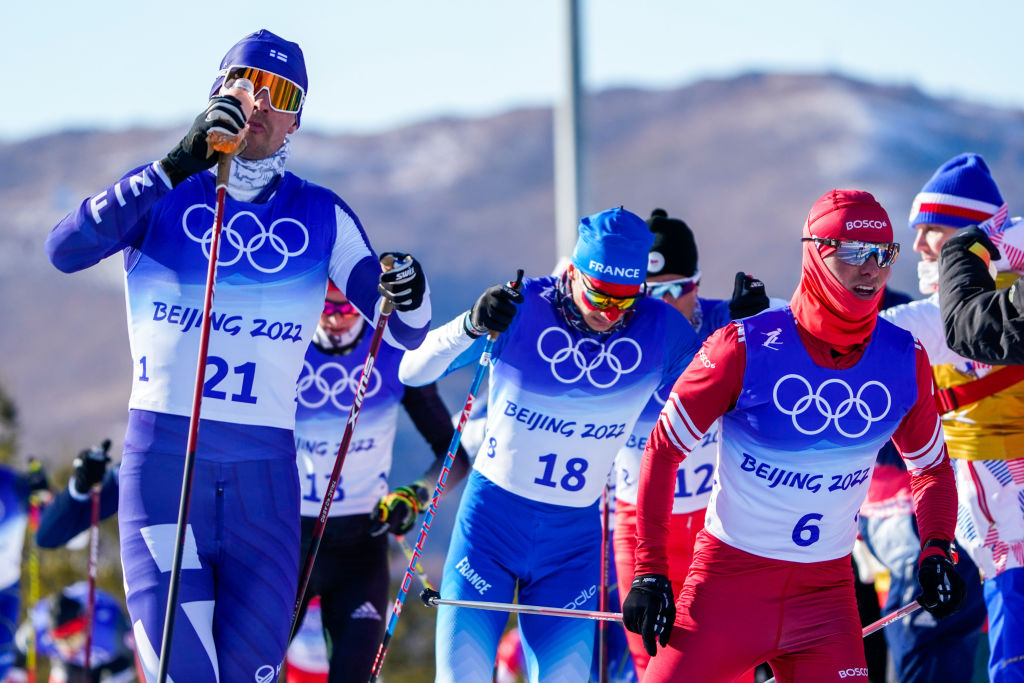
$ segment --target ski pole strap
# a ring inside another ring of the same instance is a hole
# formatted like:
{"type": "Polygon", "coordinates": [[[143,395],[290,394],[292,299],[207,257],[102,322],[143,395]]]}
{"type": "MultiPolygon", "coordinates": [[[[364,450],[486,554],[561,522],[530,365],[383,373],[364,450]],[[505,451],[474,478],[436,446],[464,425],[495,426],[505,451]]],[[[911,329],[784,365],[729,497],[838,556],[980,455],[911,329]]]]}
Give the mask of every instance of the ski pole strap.
{"type": "Polygon", "coordinates": [[[936,405],[941,415],[978,401],[1002,391],[1024,380],[1024,366],[1008,366],[990,372],[984,376],[957,386],[938,390],[935,396],[936,405]]]}

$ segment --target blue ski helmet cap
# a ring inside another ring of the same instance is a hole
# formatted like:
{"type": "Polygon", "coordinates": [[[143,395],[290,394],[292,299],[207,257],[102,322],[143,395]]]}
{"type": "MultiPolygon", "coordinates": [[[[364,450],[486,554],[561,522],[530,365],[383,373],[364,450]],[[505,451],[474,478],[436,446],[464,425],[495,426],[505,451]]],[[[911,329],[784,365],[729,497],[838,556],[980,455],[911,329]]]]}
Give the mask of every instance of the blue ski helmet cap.
{"type": "MultiPolygon", "coordinates": [[[[221,71],[232,66],[247,66],[263,70],[285,78],[299,85],[308,96],[308,82],[303,53],[298,44],[284,39],[265,29],[261,29],[244,37],[228,50],[220,64],[221,71]]],[[[223,73],[218,75],[211,88],[210,96],[215,95],[223,83],[223,73]]],[[[296,115],[296,124],[298,125],[301,115],[301,109],[296,115]]]]}
{"type": "Polygon", "coordinates": [[[932,224],[955,228],[961,228],[981,223],[997,213],[1005,202],[986,164],[979,154],[965,153],[948,160],[937,170],[914,199],[908,224],[914,229],[923,224],[932,224]]]}
{"type": "Polygon", "coordinates": [[[574,266],[592,279],[607,283],[639,286],[645,281],[649,251],[655,238],[642,218],[622,207],[618,207],[585,217],[579,222],[579,235],[572,258],[574,266]]]}

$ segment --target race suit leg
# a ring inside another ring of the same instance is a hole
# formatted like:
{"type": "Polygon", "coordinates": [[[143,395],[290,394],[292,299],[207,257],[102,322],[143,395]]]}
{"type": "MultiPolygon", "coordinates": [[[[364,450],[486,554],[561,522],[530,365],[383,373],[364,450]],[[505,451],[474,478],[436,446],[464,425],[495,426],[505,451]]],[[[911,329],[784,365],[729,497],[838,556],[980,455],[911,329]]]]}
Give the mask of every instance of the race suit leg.
{"type": "MultiPolygon", "coordinates": [[[[693,557],[694,545],[698,531],[703,528],[706,510],[671,515],[667,549],[669,556],[669,578],[672,583],[674,595],[678,595],[683,585],[693,557]]],[[[615,561],[618,580],[619,594],[623,600],[629,592],[633,574],[636,540],[636,505],[617,501],[615,515],[615,561]]],[[[640,635],[627,630],[625,636],[639,677],[642,681],[650,658],[643,646],[640,635]]]]}
{"type": "MultiPolygon", "coordinates": [[[[183,458],[177,456],[125,451],[120,470],[119,513],[118,517],[127,606],[139,655],[148,680],[156,680],[174,545],[183,458]]],[[[194,514],[186,532],[169,677],[174,680],[186,680],[201,683],[218,681],[218,663],[213,641],[213,628],[215,556],[216,539],[209,525],[196,523],[194,514]]],[[[193,477],[191,510],[216,508],[215,464],[197,460],[193,477]]]]}
{"type": "Polygon", "coordinates": [[[677,616],[668,646],[652,659],[644,679],[645,683],[700,681],[708,683],[730,683],[760,662],[769,660],[779,683],[798,681],[868,681],[849,558],[804,564],[759,557],[728,546],[706,532],[699,533],[694,560],[677,603],[677,616]]]}
{"type": "Polygon", "coordinates": [[[214,636],[219,659],[221,681],[234,680],[262,681],[274,671],[268,682],[276,680],[286,649],[298,580],[300,535],[298,473],[293,456],[289,458],[220,464],[217,469],[217,490],[221,500],[222,523],[219,529],[221,548],[215,585],[214,636]]]}
{"type": "MultiPolygon", "coordinates": [[[[225,463],[197,459],[193,479],[190,522],[187,527],[169,678],[181,681],[274,680],[282,660],[297,583],[299,538],[297,473],[293,458],[225,463]]],[[[156,676],[175,534],[183,462],[180,455],[126,451],[121,464],[119,523],[127,602],[138,650],[148,679],[156,676]]]]}
{"type": "MultiPolygon", "coordinates": [[[[388,603],[388,535],[369,536],[372,521],[368,514],[329,517],[310,583],[310,594],[314,591],[321,596],[321,617],[328,643],[329,663],[329,683],[340,683],[346,681],[362,681],[368,677],[380,641],[383,636],[388,603]]],[[[303,557],[312,538],[313,518],[303,518],[303,557]]]]}
{"type": "MultiPolygon", "coordinates": [[[[463,492],[442,576],[441,595],[447,599],[501,602],[511,602],[515,595],[517,569],[529,540],[517,523],[518,511],[506,506],[515,496],[501,489],[473,470],[463,492]]],[[[491,680],[499,641],[508,618],[507,613],[441,605],[438,609],[435,640],[436,683],[456,683],[491,680]]]]}
{"type": "MultiPolygon", "coordinates": [[[[529,508],[517,514],[531,542],[524,548],[529,568],[521,575],[518,600],[524,604],[591,610],[597,609],[597,597],[600,569],[600,522],[597,504],[582,509],[532,502],[529,508]]],[[[530,683],[545,681],[586,681],[590,674],[596,628],[596,623],[591,620],[521,614],[519,620],[520,630],[530,683]]]]}
{"type": "Polygon", "coordinates": [[[988,670],[991,683],[1018,683],[1024,680],[1024,568],[1015,568],[1003,572],[994,578],[986,579],[984,583],[984,593],[990,616],[989,627],[990,656],[988,670]]]}

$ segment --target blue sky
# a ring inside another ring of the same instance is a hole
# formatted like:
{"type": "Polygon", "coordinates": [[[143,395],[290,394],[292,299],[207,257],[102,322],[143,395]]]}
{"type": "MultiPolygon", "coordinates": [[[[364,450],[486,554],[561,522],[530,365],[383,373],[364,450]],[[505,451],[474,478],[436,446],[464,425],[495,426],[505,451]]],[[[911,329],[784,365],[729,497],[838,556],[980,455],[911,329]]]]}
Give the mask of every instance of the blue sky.
{"type": "MultiPolygon", "coordinates": [[[[4,82],[10,89],[3,110],[0,140],[14,140],[69,128],[183,125],[204,107],[206,92],[223,52],[243,34],[265,27],[303,45],[310,76],[310,89],[303,125],[330,132],[372,132],[442,114],[478,116],[522,105],[551,104],[559,85],[560,0],[339,0],[323,2],[253,0],[247,3],[110,1],[45,3],[37,2],[8,2],[0,12],[0,40],[5,48],[4,82]]],[[[666,88],[755,69],[805,72],[838,71],[881,83],[913,84],[934,95],[958,97],[1000,106],[1024,107],[1018,36],[1024,24],[1024,3],[1010,2],[785,0],[770,2],[693,2],[689,0],[583,0],[584,79],[591,90],[620,85],[666,88]]]]}

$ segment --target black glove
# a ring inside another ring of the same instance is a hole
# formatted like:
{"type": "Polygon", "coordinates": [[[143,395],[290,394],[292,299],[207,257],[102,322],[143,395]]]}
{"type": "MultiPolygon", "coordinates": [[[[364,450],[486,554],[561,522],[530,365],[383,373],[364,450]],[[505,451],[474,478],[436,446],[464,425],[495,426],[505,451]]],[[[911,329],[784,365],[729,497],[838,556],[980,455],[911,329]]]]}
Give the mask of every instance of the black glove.
{"type": "Polygon", "coordinates": [[[657,654],[656,643],[664,647],[668,642],[676,614],[672,585],[667,577],[655,574],[637,575],[632,582],[630,590],[623,604],[623,623],[626,629],[641,635],[644,647],[648,654],[653,657],[657,654]]]}
{"type": "Polygon", "coordinates": [[[93,486],[101,483],[104,477],[107,466],[111,459],[108,453],[112,442],[108,439],[97,446],[80,452],[73,462],[74,470],[73,478],[75,491],[83,495],[88,494],[93,486]]]}
{"type": "Polygon", "coordinates": [[[949,557],[942,555],[932,555],[925,558],[919,566],[917,576],[921,591],[918,602],[938,620],[955,613],[961,606],[965,593],[965,583],[958,573],[949,557]]]}
{"type": "Polygon", "coordinates": [[[191,127],[182,139],[160,162],[172,185],[176,186],[190,176],[212,167],[217,161],[213,149],[207,147],[207,134],[214,129],[232,136],[240,132],[246,123],[246,118],[239,100],[233,96],[223,95],[211,98],[207,107],[194,121],[191,127]]]}
{"type": "MultiPolygon", "coordinates": [[[[996,261],[1000,259],[1000,253],[987,234],[977,226],[972,226],[958,230],[944,243],[941,251],[970,250],[973,245],[978,244],[988,252],[992,261],[996,261]]],[[[975,253],[982,259],[983,255],[975,253]]]]}
{"type": "Polygon", "coordinates": [[[730,317],[734,320],[754,315],[768,308],[770,304],[766,291],[764,283],[757,278],[741,271],[736,273],[734,281],[734,288],[731,300],[729,302],[729,309],[730,317]]]}
{"type": "Polygon", "coordinates": [[[471,337],[477,338],[490,332],[502,333],[508,329],[517,312],[517,305],[523,302],[523,296],[520,291],[508,284],[493,286],[484,291],[474,304],[467,319],[467,331],[471,337]]]}
{"type": "Polygon", "coordinates": [[[420,511],[425,509],[430,499],[430,493],[422,482],[416,482],[409,486],[402,486],[385,495],[378,503],[371,515],[375,520],[369,532],[371,536],[378,536],[387,532],[397,535],[404,535],[412,528],[420,511]]]}
{"type": "Polygon", "coordinates": [[[26,485],[27,485],[30,496],[40,491],[49,491],[49,485],[46,472],[41,462],[34,458],[29,458],[28,467],[24,479],[26,485]]]}
{"type": "Polygon", "coordinates": [[[395,310],[400,311],[408,311],[416,309],[422,305],[426,289],[426,280],[420,265],[416,259],[407,254],[391,252],[381,253],[381,260],[389,256],[394,259],[394,268],[380,275],[378,289],[381,295],[392,302],[395,310]]]}

